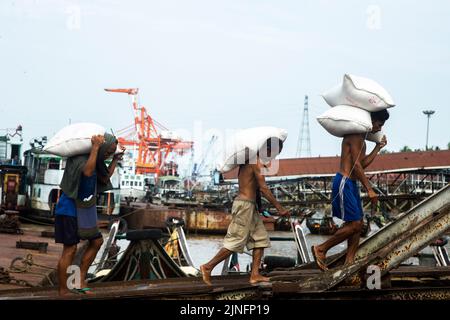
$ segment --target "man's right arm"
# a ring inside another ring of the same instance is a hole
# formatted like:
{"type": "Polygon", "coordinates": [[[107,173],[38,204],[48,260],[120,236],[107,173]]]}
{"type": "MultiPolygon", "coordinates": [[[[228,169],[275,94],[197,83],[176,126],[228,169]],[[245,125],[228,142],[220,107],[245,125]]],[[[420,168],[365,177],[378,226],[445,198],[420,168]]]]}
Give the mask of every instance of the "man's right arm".
{"type": "Polygon", "coordinates": [[[261,173],[261,164],[258,160],[256,165],[252,165],[253,170],[259,189],[262,194],[276,209],[280,215],[288,215],[288,210],[284,209],[281,205],[275,198],[266,183],[264,177],[261,173]]]}
{"type": "Polygon", "coordinates": [[[99,148],[103,144],[105,140],[103,135],[95,135],[91,138],[92,146],[91,151],[88,159],[83,169],[83,175],[87,177],[88,177],[92,176],[95,170],[99,148]]]}

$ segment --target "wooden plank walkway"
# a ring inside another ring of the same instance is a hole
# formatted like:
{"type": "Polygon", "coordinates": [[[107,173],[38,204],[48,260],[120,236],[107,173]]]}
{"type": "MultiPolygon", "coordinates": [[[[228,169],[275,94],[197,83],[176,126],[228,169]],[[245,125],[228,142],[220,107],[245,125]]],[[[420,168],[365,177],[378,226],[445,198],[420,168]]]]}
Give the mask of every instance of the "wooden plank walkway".
{"type": "Polygon", "coordinates": [[[260,285],[250,285],[248,275],[242,276],[216,276],[212,277],[212,286],[206,285],[201,278],[196,277],[182,278],[175,278],[159,280],[141,280],[122,282],[115,282],[95,283],[90,286],[92,290],[92,294],[72,294],[62,297],[58,296],[56,287],[46,288],[38,288],[0,291],[0,300],[6,300],[23,299],[32,300],[36,299],[55,300],[62,299],[69,300],[92,299],[173,299],[230,299],[237,300],[247,298],[257,298],[262,296],[264,290],[270,289],[271,284],[267,283],[260,285]]]}

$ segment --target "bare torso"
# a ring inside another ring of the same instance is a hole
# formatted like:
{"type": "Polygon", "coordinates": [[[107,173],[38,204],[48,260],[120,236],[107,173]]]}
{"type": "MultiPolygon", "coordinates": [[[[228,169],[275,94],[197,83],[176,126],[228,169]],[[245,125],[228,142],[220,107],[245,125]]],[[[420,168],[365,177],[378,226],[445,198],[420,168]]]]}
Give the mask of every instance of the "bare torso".
{"type": "Polygon", "coordinates": [[[348,135],[344,137],[342,143],[341,152],[340,173],[345,176],[349,177],[352,179],[356,180],[357,178],[354,170],[352,170],[356,161],[359,161],[365,157],[366,149],[366,145],[364,139],[364,135],[348,135]],[[357,159],[353,159],[351,151],[352,151],[352,148],[359,148],[359,144],[360,146],[362,140],[362,150],[356,150],[359,155],[357,159]]]}
{"type": "Polygon", "coordinates": [[[253,167],[252,169],[253,164],[241,165],[238,178],[239,190],[238,198],[241,199],[250,200],[255,201],[256,197],[256,190],[258,186],[254,172],[253,167]]]}

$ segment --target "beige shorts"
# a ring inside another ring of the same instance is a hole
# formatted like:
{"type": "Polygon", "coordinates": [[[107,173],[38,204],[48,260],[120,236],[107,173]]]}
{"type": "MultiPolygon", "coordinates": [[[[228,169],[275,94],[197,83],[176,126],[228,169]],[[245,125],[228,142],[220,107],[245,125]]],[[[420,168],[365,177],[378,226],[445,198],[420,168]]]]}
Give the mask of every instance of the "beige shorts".
{"type": "Polygon", "coordinates": [[[248,200],[243,200],[237,199],[233,202],[232,211],[233,216],[224,240],[223,247],[233,252],[243,253],[245,245],[249,251],[256,248],[265,248],[270,247],[270,243],[268,234],[258,212],[257,213],[255,202],[248,200]]]}

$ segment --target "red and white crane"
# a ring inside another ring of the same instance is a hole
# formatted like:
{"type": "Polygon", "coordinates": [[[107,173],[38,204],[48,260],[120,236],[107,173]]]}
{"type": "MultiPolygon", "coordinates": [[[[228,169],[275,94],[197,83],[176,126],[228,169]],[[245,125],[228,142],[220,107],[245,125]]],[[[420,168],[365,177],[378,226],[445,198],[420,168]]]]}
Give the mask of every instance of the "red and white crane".
{"type": "Polygon", "coordinates": [[[174,174],[174,172],[166,172],[170,170],[173,171],[173,168],[167,168],[166,160],[170,154],[175,154],[182,155],[192,150],[193,142],[189,141],[185,141],[178,137],[173,137],[168,134],[169,130],[150,116],[145,107],[139,105],[138,96],[139,88],[131,88],[129,89],[104,89],[108,92],[125,93],[131,97],[132,106],[134,111],[134,124],[118,131],[118,139],[120,144],[129,148],[137,149],[137,155],[135,164],[136,170],[135,174],[146,174],[153,173],[157,177],[168,174],[174,174]]]}

